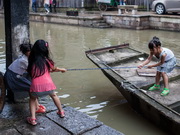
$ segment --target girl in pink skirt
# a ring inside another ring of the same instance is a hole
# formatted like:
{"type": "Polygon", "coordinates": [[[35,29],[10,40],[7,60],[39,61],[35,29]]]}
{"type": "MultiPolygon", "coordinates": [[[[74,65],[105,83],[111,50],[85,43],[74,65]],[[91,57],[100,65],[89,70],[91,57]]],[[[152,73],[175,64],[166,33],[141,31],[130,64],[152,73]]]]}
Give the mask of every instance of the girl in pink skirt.
{"type": "Polygon", "coordinates": [[[55,84],[54,84],[50,75],[50,72],[66,72],[66,69],[62,68],[55,67],[53,62],[49,55],[49,47],[48,43],[43,40],[37,40],[34,45],[31,51],[29,58],[28,73],[30,74],[32,81],[30,89],[30,102],[29,100],[31,116],[27,118],[28,123],[32,124],[31,125],[37,125],[35,113],[36,109],[35,102],[37,99],[37,98],[42,96],[49,95],[53,100],[58,109],[58,110],[57,114],[61,116],[59,117],[64,117],[64,111],[62,108],[60,100],[54,91],[56,88],[55,84]]]}

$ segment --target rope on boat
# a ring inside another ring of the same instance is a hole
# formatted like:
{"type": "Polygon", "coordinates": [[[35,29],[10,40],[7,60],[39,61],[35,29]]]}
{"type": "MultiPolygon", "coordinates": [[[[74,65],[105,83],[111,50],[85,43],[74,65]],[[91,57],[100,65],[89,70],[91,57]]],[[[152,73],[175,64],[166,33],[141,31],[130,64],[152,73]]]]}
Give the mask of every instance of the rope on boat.
{"type": "Polygon", "coordinates": [[[124,67],[120,66],[122,67],[111,67],[97,68],[88,68],[74,69],[67,69],[67,71],[72,71],[85,70],[97,70],[108,69],[106,70],[113,69],[127,69],[132,68],[130,69],[135,68],[135,69],[139,68],[135,66],[129,67],[124,67]]]}
{"type": "MultiPolygon", "coordinates": [[[[111,67],[97,68],[81,68],[77,69],[79,68],[75,69],[65,69],[68,71],[74,71],[87,70],[97,70],[108,69],[106,70],[115,69],[139,69],[139,68],[135,66],[130,66],[126,67],[120,66],[122,67],[111,67]]],[[[143,66],[145,67],[141,67],[143,68],[147,68],[147,66],[143,66]]],[[[180,67],[176,67],[174,68],[179,69],[180,67]]],[[[152,68],[151,67],[151,69],[152,69],[152,68]]]]}

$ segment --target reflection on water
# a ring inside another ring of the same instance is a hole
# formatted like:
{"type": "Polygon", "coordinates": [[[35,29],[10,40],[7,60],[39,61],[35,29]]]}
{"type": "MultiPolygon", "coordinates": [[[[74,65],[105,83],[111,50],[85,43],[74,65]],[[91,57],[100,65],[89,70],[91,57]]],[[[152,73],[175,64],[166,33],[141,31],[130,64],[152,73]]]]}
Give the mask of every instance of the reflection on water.
{"type": "Polygon", "coordinates": [[[105,102],[104,102],[96,104],[87,105],[86,108],[83,108],[77,107],[77,111],[78,110],[85,113],[90,114],[88,115],[92,114],[93,118],[97,118],[98,116],[97,112],[98,113],[103,111],[101,109],[105,107],[108,103],[108,101],[107,101],[105,102]],[[97,115],[94,115],[95,114],[97,115]]]}
{"type": "MultiPolygon", "coordinates": [[[[128,135],[145,135],[162,135],[166,134],[163,131],[135,112],[133,110],[128,104],[121,94],[115,87],[104,75],[100,70],[86,70],[84,71],[69,71],[65,73],[53,73],[52,76],[55,83],[57,87],[57,93],[60,98],[62,103],[73,107],[80,111],[87,113],[88,115],[101,121],[105,124],[122,132],[128,135]]],[[[52,24],[34,23],[30,23],[30,28],[31,42],[34,43],[38,39],[44,39],[48,41],[50,45],[50,47],[56,66],[68,68],[94,68],[96,67],[90,60],[86,58],[85,53],[86,50],[104,47],[126,43],[130,43],[131,47],[137,49],[141,51],[148,52],[147,44],[153,36],[159,37],[162,42],[163,46],[171,49],[179,59],[180,57],[179,51],[180,49],[180,34],[176,32],[172,32],[151,30],[142,30],[144,31],[112,28],[110,29],[96,29],[83,27],[71,26],[52,24]]],[[[0,27],[0,45],[4,47],[4,32],[3,27],[0,27]]],[[[0,50],[1,54],[0,60],[4,61],[4,49],[0,50]]],[[[0,19],[0,25],[3,26],[3,20],[0,19]]]]}
{"type": "Polygon", "coordinates": [[[70,96],[69,94],[64,94],[60,96],[58,97],[60,98],[66,98],[70,96]]]}

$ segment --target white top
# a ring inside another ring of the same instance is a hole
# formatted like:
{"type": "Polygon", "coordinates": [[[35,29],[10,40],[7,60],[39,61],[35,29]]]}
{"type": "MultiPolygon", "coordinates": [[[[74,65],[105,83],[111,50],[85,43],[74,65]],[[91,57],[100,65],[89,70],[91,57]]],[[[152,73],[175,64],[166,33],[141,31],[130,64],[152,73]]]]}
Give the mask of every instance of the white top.
{"type": "Polygon", "coordinates": [[[167,61],[174,57],[174,53],[169,49],[167,48],[163,48],[162,53],[161,51],[160,57],[165,53],[166,54],[165,61],[167,61]]]}
{"type": "Polygon", "coordinates": [[[27,73],[28,61],[28,57],[26,55],[23,55],[19,56],[15,61],[14,60],[12,64],[11,62],[11,65],[7,68],[12,71],[13,71],[13,72],[18,74],[21,75],[23,75],[26,71],[27,73]]]}

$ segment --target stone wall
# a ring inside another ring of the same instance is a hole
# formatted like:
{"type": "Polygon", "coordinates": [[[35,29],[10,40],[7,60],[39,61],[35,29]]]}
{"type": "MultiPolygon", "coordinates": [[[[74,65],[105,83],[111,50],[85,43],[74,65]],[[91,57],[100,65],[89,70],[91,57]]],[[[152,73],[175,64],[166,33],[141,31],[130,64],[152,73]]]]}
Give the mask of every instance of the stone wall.
{"type": "Polygon", "coordinates": [[[136,16],[120,15],[122,16],[118,15],[110,15],[112,16],[107,15],[103,15],[103,16],[107,23],[109,23],[111,26],[116,27],[124,28],[135,29],[141,30],[142,29],[149,29],[150,27],[149,16],[136,16]]]}
{"type": "Polygon", "coordinates": [[[164,17],[152,16],[148,18],[150,19],[149,20],[151,29],[158,29],[165,30],[178,31],[179,33],[180,29],[180,18],[179,16],[175,17],[164,17]]]}
{"type": "Polygon", "coordinates": [[[158,15],[123,15],[103,15],[103,17],[106,21],[108,23],[112,26],[114,27],[125,28],[141,30],[144,29],[156,29],[161,30],[176,31],[180,31],[180,16],[174,16],[168,15],[170,16],[158,15]]]}
{"type": "Polygon", "coordinates": [[[93,27],[93,25],[103,19],[102,17],[82,17],[78,16],[80,17],[70,16],[64,16],[52,15],[54,14],[50,15],[45,15],[45,14],[43,15],[31,15],[30,17],[30,21],[40,22],[49,23],[63,24],[68,25],[76,25],[80,26],[93,27]]]}
{"type": "MultiPolygon", "coordinates": [[[[136,29],[138,30],[149,29],[165,30],[170,31],[180,31],[180,16],[175,16],[167,15],[169,16],[161,15],[116,15],[102,15],[102,17],[97,17],[99,16],[93,17],[84,17],[80,16],[76,17],[70,16],[53,14],[49,15],[43,14],[30,14],[30,21],[42,22],[49,23],[53,23],[71,25],[76,25],[90,27],[99,20],[104,19],[106,23],[110,24],[113,27],[121,28],[136,29]]],[[[2,18],[4,17],[4,13],[0,13],[0,18],[2,18]]]]}

